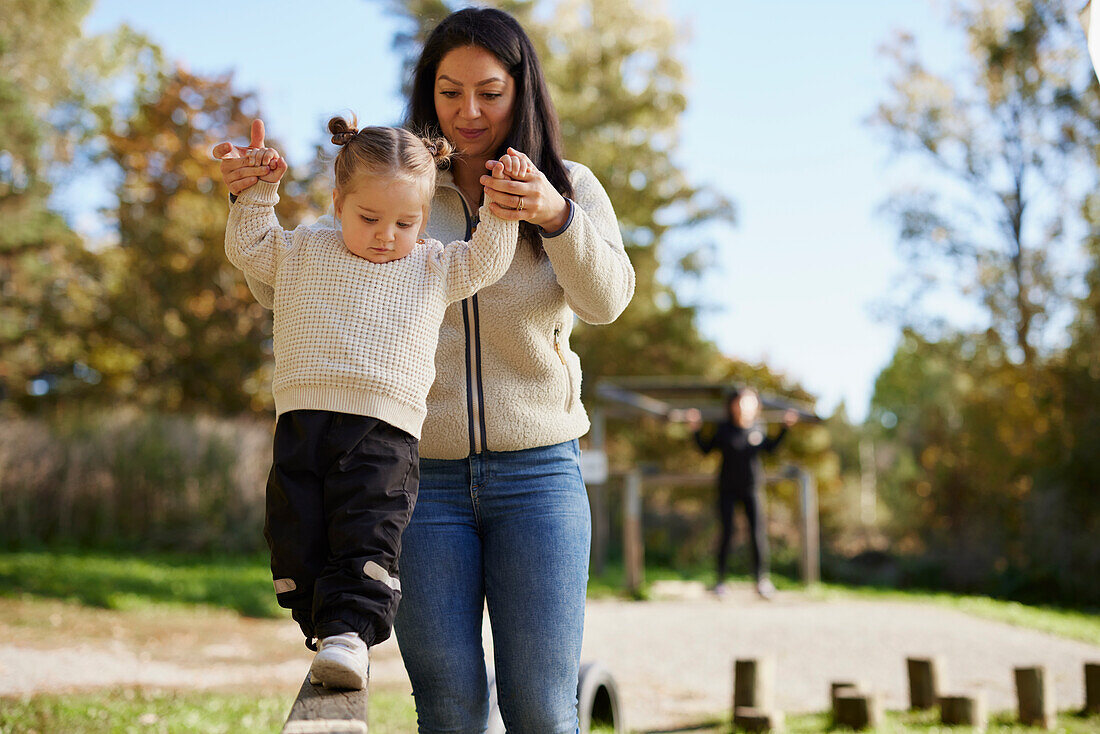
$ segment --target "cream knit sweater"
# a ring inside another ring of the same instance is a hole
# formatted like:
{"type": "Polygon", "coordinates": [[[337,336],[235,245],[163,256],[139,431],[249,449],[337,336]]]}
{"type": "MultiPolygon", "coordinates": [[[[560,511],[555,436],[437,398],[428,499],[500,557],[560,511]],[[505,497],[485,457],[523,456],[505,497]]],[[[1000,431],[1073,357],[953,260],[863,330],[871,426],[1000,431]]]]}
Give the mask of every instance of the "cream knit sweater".
{"type": "MultiPolygon", "coordinates": [[[[566,161],[574,191],[571,221],[558,236],[541,238],[546,255],[537,255],[528,242],[520,242],[510,267],[500,280],[468,299],[447,308],[441,327],[435,361],[436,378],[427,398],[428,413],[419,447],[422,458],[459,459],[479,450],[510,451],[550,445],[582,436],[590,425],[580,398],[581,372],[578,356],[568,347],[575,316],[592,325],[612,322],[626,308],[634,292],[634,271],[625,252],[615,214],[605,190],[587,166],[566,161]]],[[[464,201],[449,174],[441,174],[427,230],[433,237],[445,241],[465,239],[468,220],[464,201]]],[[[249,284],[261,304],[271,307],[272,295],[261,279],[249,278],[249,284]]]]}
{"type": "Polygon", "coordinates": [[[276,217],[277,185],[262,181],[245,191],[231,207],[226,233],[226,253],[231,262],[253,279],[273,285],[275,370],[273,388],[277,414],[300,409],[317,409],[377,417],[419,438],[426,411],[426,397],[435,377],[435,356],[439,329],[447,306],[500,279],[514,256],[518,224],[500,220],[483,207],[480,224],[469,243],[462,238],[445,246],[437,240],[421,239],[407,257],[385,263],[373,263],[348,251],[337,228],[301,226],[292,231],[282,230],[276,217]]]}

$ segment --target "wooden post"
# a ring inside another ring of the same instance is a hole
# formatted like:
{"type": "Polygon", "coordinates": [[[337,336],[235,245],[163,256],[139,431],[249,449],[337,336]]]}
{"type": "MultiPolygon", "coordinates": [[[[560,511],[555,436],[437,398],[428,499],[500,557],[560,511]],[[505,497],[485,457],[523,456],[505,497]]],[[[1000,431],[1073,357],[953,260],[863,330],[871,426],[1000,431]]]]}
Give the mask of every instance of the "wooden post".
{"type": "Polygon", "coordinates": [[[367,734],[368,690],[334,690],[311,684],[308,674],[282,730],[282,734],[367,734]]]}
{"type": "Polygon", "coordinates": [[[800,486],[801,506],[801,543],[800,570],[803,583],[807,585],[816,584],[820,579],[819,540],[819,523],[816,484],[813,477],[808,471],[800,470],[798,474],[800,486]]]}
{"type": "Polygon", "coordinates": [[[942,658],[906,658],[910,695],[910,708],[916,710],[926,710],[934,708],[937,704],[939,690],[943,685],[940,677],[943,667],[942,658]]]}
{"type": "Polygon", "coordinates": [[[883,709],[882,702],[878,695],[869,693],[843,693],[838,693],[835,720],[837,726],[850,728],[858,730],[876,727],[882,723],[883,717],[883,709]]]}
{"type": "Polygon", "coordinates": [[[988,726],[988,715],[983,694],[978,693],[971,696],[944,696],[939,699],[941,714],[941,723],[948,726],[970,726],[982,731],[988,726]]]}
{"type": "Polygon", "coordinates": [[[748,659],[736,660],[734,664],[734,676],[733,709],[735,713],[738,708],[749,708],[770,713],[774,707],[775,660],[771,657],[763,657],[756,659],[748,659]]]}
{"type": "Polygon", "coordinates": [[[782,732],[785,727],[785,718],[782,712],[776,711],[765,711],[749,707],[737,707],[734,712],[733,724],[735,729],[751,732],[782,732]]]}
{"type": "MultiPolygon", "coordinates": [[[[587,483],[589,495],[592,521],[591,559],[591,574],[598,577],[603,574],[606,566],[609,534],[609,516],[606,499],[607,489],[607,481],[587,483]]],[[[605,448],[605,418],[603,409],[597,405],[592,412],[589,439],[591,450],[603,452],[605,448]]]]}
{"type": "Polygon", "coordinates": [[[642,481],[641,472],[634,467],[625,477],[623,500],[623,547],[625,582],[627,591],[632,595],[638,595],[644,583],[644,552],[642,528],[642,504],[641,495],[642,481]]]}
{"type": "Polygon", "coordinates": [[[836,681],[830,683],[830,694],[831,710],[835,719],[837,705],[837,696],[844,694],[855,694],[867,688],[863,681],[836,681]]]}
{"type": "Polygon", "coordinates": [[[1055,706],[1052,682],[1043,666],[1036,667],[1018,668],[1014,669],[1017,695],[1018,699],[1019,721],[1026,725],[1051,730],[1055,723],[1055,706]]]}
{"type": "Polygon", "coordinates": [[[1085,705],[1084,712],[1087,714],[1096,714],[1100,713],[1100,662],[1095,662],[1091,663],[1085,663],[1084,667],[1085,685],[1085,705]]]}

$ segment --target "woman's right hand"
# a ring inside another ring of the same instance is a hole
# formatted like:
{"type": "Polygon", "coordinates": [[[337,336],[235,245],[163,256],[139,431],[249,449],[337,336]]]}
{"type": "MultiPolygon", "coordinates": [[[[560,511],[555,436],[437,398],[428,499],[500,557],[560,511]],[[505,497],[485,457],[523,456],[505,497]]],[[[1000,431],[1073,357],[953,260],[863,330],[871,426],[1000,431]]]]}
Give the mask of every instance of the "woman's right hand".
{"type": "MultiPolygon", "coordinates": [[[[220,161],[220,168],[223,180],[232,195],[238,195],[261,179],[267,180],[271,179],[279,165],[280,159],[273,149],[263,150],[265,133],[263,121],[257,118],[251,125],[250,142],[249,147],[240,147],[226,141],[218,144],[212,150],[213,157],[220,161]]],[[[281,170],[277,175],[281,177],[281,170]]]]}
{"type": "Polygon", "coordinates": [[[684,412],[684,419],[691,431],[696,432],[700,430],[702,426],[702,417],[701,413],[698,409],[692,408],[684,412]]]}

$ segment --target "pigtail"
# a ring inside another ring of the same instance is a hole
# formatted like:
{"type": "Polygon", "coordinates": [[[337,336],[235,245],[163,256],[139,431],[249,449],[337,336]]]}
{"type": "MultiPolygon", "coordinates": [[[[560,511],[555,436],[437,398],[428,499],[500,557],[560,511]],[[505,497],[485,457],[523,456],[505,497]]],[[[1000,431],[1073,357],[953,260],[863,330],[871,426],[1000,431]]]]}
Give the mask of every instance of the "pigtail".
{"type": "Polygon", "coordinates": [[[352,115],[352,120],[350,123],[341,116],[335,116],[330,119],[327,126],[330,133],[332,134],[331,141],[334,145],[344,146],[351,142],[358,133],[356,116],[352,115]]]}
{"type": "Polygon", "coordinates": [[[443,169],[449,166],[453,158],[455,149],[453,145],[444,137],[421,137],[420,139],[435,162],[437,168],[443,169]]]}

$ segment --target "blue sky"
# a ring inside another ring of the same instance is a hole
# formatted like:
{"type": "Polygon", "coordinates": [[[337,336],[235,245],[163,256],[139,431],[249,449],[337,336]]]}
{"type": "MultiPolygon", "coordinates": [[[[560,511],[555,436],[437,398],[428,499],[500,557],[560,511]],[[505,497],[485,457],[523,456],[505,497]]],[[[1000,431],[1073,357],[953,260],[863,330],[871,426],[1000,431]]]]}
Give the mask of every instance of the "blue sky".
{"type": "MultiPolygon", "coordinates": [[[[877,50],[898,29],[913,31],[923,56],[933,68],[952,69],[961,63],[961,38],[944,24],[944,4],[920,0],[716,0],[664,4],[685,30],[679,53],[689,76],[679,158],[692,181],[713,186],[736,202],[740,221],[733,227],[715,227],[703,234],[718,243],[714,265],[696,287],[685,288],[683,296],[708,303],[701,326],[729,356],[764,362],[798,380],[819,398],[826,413],[843,399],[854,418],[865,415],[875,377],[894,351],[898,326],[875,320],[872,305],[887,298],[903,266],[895,254],[895,227],[875,212],[891,189],[905,182],[902,166],[894,165],[884,134],[865,123],[886,90],[887,65],[877,50]]],[[[145,33],[193,71],[212,73],[235,69],[237,86],[257,92],[269,133],[280,139],[291,162],[307,160],[329,115],[348,108],[372,123],[392,123],[401,118],[400,61],[390,44],[397,25],[377,1],[331,0],[322,3],[246,0],[232,2],[136,3],[123,0],[99,0],[84,25],[87,33],[106,31],[124,22],[145,33]]]]}

